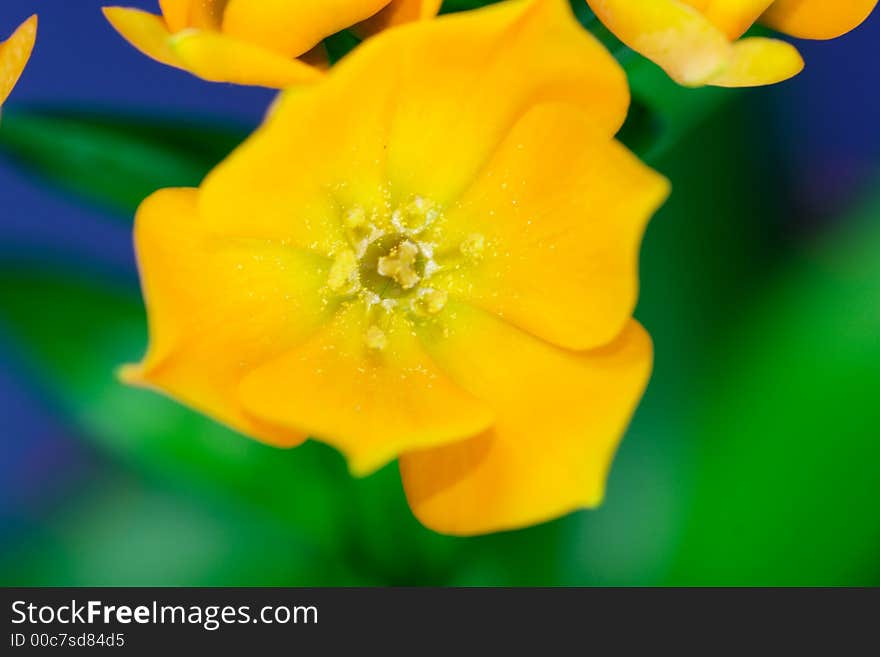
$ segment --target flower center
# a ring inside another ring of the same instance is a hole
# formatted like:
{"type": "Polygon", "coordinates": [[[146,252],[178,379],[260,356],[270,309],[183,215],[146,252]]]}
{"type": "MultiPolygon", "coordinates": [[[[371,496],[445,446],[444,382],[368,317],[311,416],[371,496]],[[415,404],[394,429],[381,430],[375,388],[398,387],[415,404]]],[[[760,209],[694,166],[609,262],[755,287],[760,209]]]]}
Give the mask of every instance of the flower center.
{"type": "MultiPolygon", "coordinates": [[[[370,350],[380,351],[386,348],[388,341],[382,326],[388,326],[388,314],[402,312],[410,319],[428,318],[441,312],[447,304],[448,293],[431,285],[431,277],[452,263],[440,263],[435,257],[439,235],[431,228],[443,215],[437,206],[419,196],[387,215],[370,214],[361,207],[350,209],[343,218],[347,240],[334,254],[326,285],[333,296],[366,303],[370,324],[363,339],[370,350]]],[[[481,234],[472,234],[459,244],[455,256],[473,262],[481,257],[486,242],[481,234]]]]}
{"type": "Polygon", "coordinates": [[[425,268],[427,260],[419,245],[408,236],[401,234],[391,234],[380,237],[368,245],[359,261],[359,274],[361,283],[376,294],[384,298],[398,298],[404,296],[419,285],[425,277],[425,268]]]}
{"type": "Polygon", "coordinates": [[[387,255],[378,258],[376,270],[380,275],[390,278],[406,291],[417,285],[422,278],[416,270],[416,260],[420,253],[419,247],[409,239],[405,239],[392,248],[387,255]]]}

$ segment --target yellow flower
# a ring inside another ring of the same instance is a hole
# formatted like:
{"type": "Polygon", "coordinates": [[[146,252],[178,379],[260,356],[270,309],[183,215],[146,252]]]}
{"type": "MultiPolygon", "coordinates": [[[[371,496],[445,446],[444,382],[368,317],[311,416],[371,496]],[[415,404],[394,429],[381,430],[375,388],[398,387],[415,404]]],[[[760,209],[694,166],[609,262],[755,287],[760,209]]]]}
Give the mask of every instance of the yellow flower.
{"type": "Polygon", "coordinates": [[[327,37],[346,28],[359,27],[363,32],[370,33],[407,21],[433,17],[439,10],[441,0],[321,0],[317,3],[313,0],[160,0],[161,16],[131,8],[104,7],[105,16],[120,34],[143,53],[162,63],[186,70],[206,80],[278,88],[320,79],[327,62],[321,43],[327,37]]]}
{"type": "Polygon", "coordinates": [[[436,16],[442,6],[442,0],[393,0],[381,11],[356,26],[356,31],[363,36],[369,36],[394,26],[414,21],[430,19],[436,16]]]}
{"type": "Polygon", "coordinates": [[[795,47],[781,40],[759,37],[739,39],[758,20],[773,28],[795,37],[813,39],[830,39],[852,30],[865,20],[878,3],[874,0],[586,0],[599,19],[628,46],[660,65],[678,83],[689,86],[709,85],[735,87],[756,86],[776,83],[798,74],[803,68],[803,60],[795,47]]]}
{"type": "Polygon", "coordinates": [[[38,19],[36,14],[21,24],[6,42],[0,42],[0,106],[5,102],[21,75],[29,59],[33,49],[36,37],[38,19]]]}
{"type": "Polygon", "coordinates": [[[613,139],[629,108],[625,75],[610,55],[576,23],[567,0],[518,0],[395,29],[370,40],[332,69],[324,82],[285,94],[267,124],[210,175],[199,189],[162,190],[144,202],[136,218],[136,242],[152,340],[143,363],[123,369],[123,380],[160,390],[258,439],[290,447],[310,436],[341,449],[355,474],[367,474],[398,456],[410,505],[422,523],[444,533],[473,534],[527,525],[600,502],[610,461],[648,380],[653,350],[647,333],[631,317],[636,298],[638,249],[646,222],[668,193],[668,183],[613,139]]]}

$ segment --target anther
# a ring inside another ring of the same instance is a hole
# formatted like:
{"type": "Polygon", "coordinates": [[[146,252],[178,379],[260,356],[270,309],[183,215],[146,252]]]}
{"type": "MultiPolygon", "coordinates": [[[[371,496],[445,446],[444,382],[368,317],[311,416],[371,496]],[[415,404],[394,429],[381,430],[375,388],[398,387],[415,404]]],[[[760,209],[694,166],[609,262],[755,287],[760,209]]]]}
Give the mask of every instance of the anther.
{"type": "Polygon", "coordinates": [[[417,314],[424,315],[435,315],[443,310],[448,301],[448,292],[432,288],[423,288],[419,290],[418,294],[412,303],[412,308],[417,314]]]}
{"type": "Polygon", "coordinates": [[[348,294],[354,292],[359,288],[358,273],[358,260],[356,254],[349,249],[345,249],[336,254],[328,275],[328,285],[333,292],[348,294]]]}
{"type": "Polygon", "coordinates": [[[387,346],[387,337],[383,330],[374,325],[368,328],[365,337],[365,343],[368,348],[373,350],[380,351],[384,350],[387,346]]]}
{"type": "Polygon", "coordinates": [[[423,198],[417,196],[404,206],[393,213],[391,218],[392,224],[399,232],[410,234],[417,234],[421,232],[437,219],[439,215],[439,211],[423,198]]]}
{"type": "Polygon", "coordinates": [[[361,207],[355,207],[348,211],[345,216],[345,225],[352,230],[366,226],[367,222],[367,218],[365,210],[361,207]]]}
{"type": "Polygon", "coordinates": [[[465,238],[465,240],[460,244],[459,249],[464,256],[472,260],[477,260],[482,256],[485,249],[485,239],[483,235],[477,233],[473,233],[465,238]]]}
{"type": "Polygon", "coordinates": [[[406,240],[394,247],[387,256],[379,257],[377,268],[378,274],[391,278],[404,289],[411,289],[419,283],[420,279],[415,267],[417,257],[419,253],[419,247],[413,242],[406,240]]]}

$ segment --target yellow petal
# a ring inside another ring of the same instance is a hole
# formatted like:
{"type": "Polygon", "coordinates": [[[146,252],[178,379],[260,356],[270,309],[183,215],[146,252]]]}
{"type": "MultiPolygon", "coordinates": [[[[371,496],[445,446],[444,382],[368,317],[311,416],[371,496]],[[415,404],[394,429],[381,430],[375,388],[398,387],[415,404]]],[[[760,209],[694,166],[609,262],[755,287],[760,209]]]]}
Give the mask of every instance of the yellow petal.
{"type": "Polygon", "coordinates": [[[773,84],[786,80],[800,73],[804,67],[804,62],[796,48],[790,44],[779,40],[760,37],[753,37],[737,41],[734,45],[733,55],[729,63],[722,72],[711,79],[708,83],[715,86],[732,87],[749,87],[773,84]]]}
{"type": "Polygon", "coordinates": [[[199,77],[209,81],[227,82],[236,84],[280,88],[319,80],[323,75],[321,71],[300,60],[289,58],[257,45],[233,38],[212,30],[194,30],[180,32],[171,39],[170,46],[184,68],[199,77]]]}
{"type": "Polygon", "coordinates": [[[469,235],[479,235],[484,244],[477,260],[438,279],[447,291],[496,314],[545,339],[574,350],[599,346],[615,338],[630,318],[636,302],[638,283],[638,252],[646,222],[668,194],[668,182],[608,136],[594,132],[591,116],[569,105],[552,104],[535,107],[518,122],[459,204],[449,210],[446,222],[441,227],[447,244],[466,244],[469,235]]]}
{"type": "Polygon", "coordinates": [[[168,26],[161,17],[136,9],[120,7],[106,7],[102,9],[106,18],[122,37],[144,54],[161,63],[183,69],[183,63],[170,46],[171,33],[168,26]]]}
{"type": "Polygon", "coordinates": [[[703,84],[725,66],[731,55],[731,47],[728,37],[695,8],[677,0],[586,0],[597,16],[624,44],[660,65],[671,77],[682,85],[695,86],[703,84]]]}
{"type": "Polygon", "coordinates": [[[348,458],[352,472],[366,474],[386,463],[405,450],[446,443],[476,434],[491,424],[492,414],[484,405],[456,386],[431,362],[406,324],[394,316],[371,323],[361,305],[352,305],[306,343],[248,375],[241,387],[241,399],[250,412],[273,423],[297,428],[341,450],[348,458]]]}
{"type": "Polygon", "coordinates": [[[877,0],[776,0],[761,20],[771,27],[794,37],[810,39],[829,39],[838,37],[856,28],[868,17],[877,5],[877,0]]]}
{"type": "Polygon", "coordinates": [[[387,5],[390,0],[321,0],[317,3],[313,0],[230,0],[226,9],[223,21],[223,31],[233,37],[259,45],[290,57],[298,57],[312,48],[325,38],[368,18],[387,5]]]}
{"type": "Polygon", "coordinates": [[[470,535],[517,528],[551,519],[576,509],[595,506],[601,501],[611,460],[650,375],[652,352],[650,339],[639,325],[632,321],[614,342],[599,350],[579,353],[557,349],[481,312],[453,305],[449,310],[459,315],[449,336],[426,336],[426,346],[440,366],[474,395],[486,401],[497,413],[493,428],[468,441],[402,455],[400,463],[406,493],[413,512],[428,527],[445,534],[470,535]]]}
{"type": "Polygon", "coordinates": [[[172,34],[162,18],[140,10],[118,7],[108,7],[103,10],[107,19],[119,33],[144,54],[164,64],[186,70],[206,80],[278,88],[320,80],[324,73],[304,62],[286,57],[258,46],[231,38],[212,30],[188,29],[172,34]]]}
{"type": "Polygon", "coordinates": [[[391,27],[414,21],[429,19],[435,17],[439,11],[443,0],[392,0],[384,9],[355,27],[355,31],[363,37],[371,36],[391,27]]]}
{"type": "Polygon", "coordinates": [[[170,32],[175,33],[191,26],[190,20],[192,7],[195,0],[159,0],[161,11],[168,29],[170,32]]]}
{"type": "Polygon", "coordinates": [[[35,43],[38,20],[36,14],[21,24],[6,42],[0,43],[0,106],[5,102],[21,75],[30,57],[35,43]]]}
{"type": "MultiPolygon", "coordinates": [[[[400,78],[398,91],[402,100],[394,109],[388,145],[388,175],[394,192],[402,198],[419,194],[441,204],[458,197],[518,118],[534,104],[557,101],[578,105],[590,113],[596,129],[612,136],[625,119],[629,98],[625,74],[608,52],[576,22],[567,0],[508,1],[481,9],[405,25],[366,42],[361,57],[374,59],[377,66],[398,66],[400,78]]],[[[354,90],[364,84],[352,81],[354,90]]]]}
{"type": "Polygon", "coordinates": [[[190,26],[195,28],[217,30],[221,29],[224,13],[230,0],[194,0],[192,4],[189,18],[190,26]]]}
{"type": "Polygon", "coordinates": [[[289,446],[302,441],[306,435],[290,429],[279,429],[266,422],[251,418],[243,409],[237,397],[238,384],[247,373],[307,338],[327,316],[318,291],[326,279],[329,263],[297,250],[207,235],[197,207],[197,189],[167,189],[155,194],[142,203],[136,218],[135,239],[144,295],[149,315],[150,347],[142,364],[125,368],[121,374],[127,382],[155,388],[250,436],[276,445],[289,446]]]}
{"type": "Polygon", "coordinates": [[[340,65],[334,67],[323,84],[282,94],[269,119],[246,143],[213,171],[203,184],[202,208],[214,231],[230,235],[274,240],[312,249],[329,256],[344,242],[343,215],[346,210],[359,207],[369,211],[385,206],[387,129],[391,108],[397,103],[395,66],[376,66],[372,60],[354,55],[346,59],[348,75],[337,75],[340,65]]]}
{"type": "Polygon", "coordinates": [[[774,0],[684,0],[690,5],[696,8],[714,25],[723,32],[731,40],[739,38],[754,24],[765,10],[772,4],[774,0]]]}

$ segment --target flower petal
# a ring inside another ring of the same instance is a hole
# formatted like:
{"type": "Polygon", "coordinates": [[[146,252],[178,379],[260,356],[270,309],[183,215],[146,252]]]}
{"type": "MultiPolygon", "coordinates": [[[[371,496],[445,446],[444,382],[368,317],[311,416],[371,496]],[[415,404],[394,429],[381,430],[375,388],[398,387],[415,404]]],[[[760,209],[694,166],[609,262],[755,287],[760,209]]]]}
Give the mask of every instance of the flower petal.
{"type": "Polygon", "coordinates": [[[758,19],[765,10],[772,4],[774,0],[684,0],[690,5],[696,8],[714,25],[723,32],[731,40],[735,40],[744,34],[758,19]]]}
{"type": "Polygon", "coordinates": [[[192,5],[190,12],[189,19],[190,26],[201,29],[220,30],[223,21],[223,17],[229,0],[196,0],[192,5]]]}
{"type": "Polygon", "coordinates": [[[365,337],[370,326],[362,306],[353,305],[339,314],[335,320],[306,343],[255,371],[244,380],[240,391],[242,402],[251,413],[270,422],[299,429],[339,449],[347,455],[353,473],[367,474],[394,458],[402,451],[446,443],[478,433],[491,424],[492,416],[486,406],[452,383],[427,357],[408,325],[393,316],[390,324],[381,324],[382,337],[388,341],[379,351],[368,346],[365,337]]]}
{"type": "Polygon", "coordinates": [[[680,84],[690,86],[702,85],[725,66],[731,55],[731,45],[727,36],[695,8],[677,0],[586,0],[589,5],[600,20],[626,45],[655,62],[680,84]]]}
{"type": "Polygon", "coordinates": [[[320,0],[319,4],[313,0],[230,0],[223,19],[223,31],[233,37],[256,44],[289,57],[298,57],[312,48],[325,38],[368,18],[386,6],[390,0],[320,0]]]}
{"type": "Polygon", "coordinates": [[[762,22],[775,29],[795,37],[809,39],[831,39],[842,35],[858,27],[871,13],[877,5],[877,0],[776,0],[762,18],[762,22]]]}
{"type": "Polygon", "coordinates": [[[530,332],[566,348],[578,350],[601,346],[615,337],[630,318],[636,302],[638,283],[638,252],[646,222],[668,195],[669,183],[615,141],[594,131],[591,116],[567,104],[542,105],[527,113],[512,130],[479,177],[457,205],[448,211],[446,222],[440,227],[448,244],[465,244],[469,234],[478,234],[485,242],[482,256],[474,263],[442,273],[432,284],[496,314],[530,332]]]}
{"type": "Polygon", "coordinates": [[[633,321],[613,343],[594,351],[579,353],[557,349],[520,331],[487,314],[461,306],[451,306],[450,311],[458,316],[449,335],[425,336],[426,348],[449,375],[493,408],[497,417],[493,428],[470,440],[446,446],[404,454],[399,462],[410,507],[422,523],[439,532],[457,535],[472,535],[521,527],[554,518],[575,509],[596,506],[602,498],[611,460],[650,375],[652,352],[649,336],[633,321]]]}
{"type": "Polygon", "coordinates": [[[171,32],[162,17],[137,9],[121,7],[104,7],[102,11],[105,17],[123,38],[144,54],[161,63],[182,69],[185,65],[171,48],[170,44],[171,32]]]}
{"type": "Polygon", "coordinates": [[[35,42],[38,22],[38,18],[35,14],[29,18],[16,29],[9,39],[4,42],[0,43],[0,106],[5,102],[21,75],[31,55],[35,42]]]}
{"type": "Polygon", "coordinates": [[[346,240],[342,230],[344,209],[362,206],[385,207],[385,159],[388,123],[391,109],[398,100],[395,94],[397,76],[393,67],[374,68],[368,60],[353,56],[346,69],[351,75],[335,75],[338,64],[322,84],[282,94],[266,123],[208,176],[203,184],[202,209],[215,232],[246,237],[283,241],[330,255],[346,240]]]}
{"type": "Polygon", "coordinates": [[[355,27],[355,32],[364,37],[369,37],[391,27],[414,21],[429,19],[437,16],[442,4],[442,0],[393,0],[382,10],[355,27]]]}
{"type": "Polygon", "coordinates": [[[302,61],[284,56],[256,45],[234,39],[215,31],[189,28],[172,34],[163,18],[140,10],[120,7],[105,7],[103,11],[107,19],[120,34],[141,52],[161,63],[186,70],[205,80],[277,88],[317,81],[324,76],[320,70],[302,61]]]}
{"type": "Polygon", "coordinates": [[[233,38],[212,30],[191,29],[180,32],[171,39],[170,46],[186,70],[205,80],[274,88],[281,88],[320,80],[323,75],[321,71],[300,60],[286,57],[266,48],[233,38]]]}
{"type": "MultiPolygon", "coordinates": [[[[400,70],[399,101],[394,112],[388,144],[388,175],[394,193],[402,198],[420,195],[442,204],[457,198],[520,116],[536,103],[559,101],[577,105],[590,112],[596,129],[612,136],[625,119],[629,98],[625,74],[608,52],[577,23],[567,0],[514,0],[483,8],[402,26],[362,45],[360,57],[372,59],[377,67],[395,66],[400,70]]],[[[340,76],[349,75],[342,66],[340,76]]]]}
{"type": "Polygon", "coordinates": [[[175,33],[192,26],[190,20],[193,5],[196,0],[159,0],[159,5],[167,27],[170,32],[175,33]]]}
{"type": "Polygon", "coordinates": [[[749,87],[773,84],[783,81],[795,76],[803,70],[804,64],[802,57],[793,45],[779,40],[760,37],[753,37],[740,40],[733,44],[733,56],[724,70],[707,82],[713,86],[732,87],[749,87]]]}
{"type": "Polygon", "coordinates": [[[281,446],[295,445],[306,437],[298,431],[275,428],[246,414],[236,397],[240,380],[253,369],[307,338],[327,316],[318,291],[326,279],[329,263],[297,250],[214,237],[206,233],[198,212],[197,189],[167,189],[155,194],[142,203],[136,218],[135,238],[143,288],[150,321],[150,347],[142,364],[125,368],[121,374],[127,382],[156,388],[250,436],[281,446]]]}

